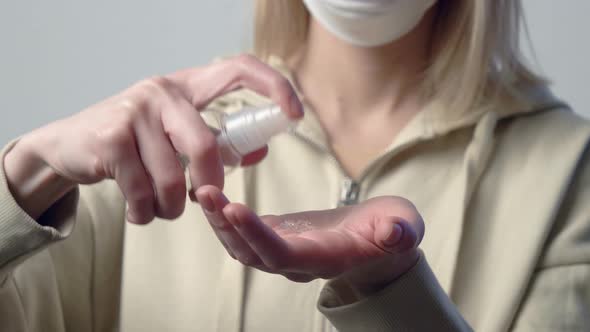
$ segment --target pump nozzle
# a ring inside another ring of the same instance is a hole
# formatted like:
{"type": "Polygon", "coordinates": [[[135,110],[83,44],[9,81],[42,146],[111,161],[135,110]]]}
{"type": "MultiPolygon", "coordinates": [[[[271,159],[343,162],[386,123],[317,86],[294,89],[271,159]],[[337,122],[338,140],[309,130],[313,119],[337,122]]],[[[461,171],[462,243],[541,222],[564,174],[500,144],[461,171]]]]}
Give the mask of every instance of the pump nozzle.
{"type": "Polygon", "coordinates": [[[285,113],[281,111],[280,107],[273,105],[259,108],[246,108],[237,112],[223,115],[220,120],[220,132],[217,138],[218,145],[221,151],[222,160],[225,165],[232,166],[238,165],[242,157],[265,146],[272,137],[278,134],[286,131],[295,124],[295,121],[288,118],[285,113]]]}
{"type": "MultiPolygon", "coordinates": [[[[243,157],[248,154],[264,147],[270,140],[273,136],[286,131],[295,125],[296,120],[291,120],[281,111],[280,107],[273,105],[263,107],[255,108],[254,107],[246,108],[236,112],[228,114],[221,112],[207,110],[202,113],[205,120],[217,134],[217,143],[220,150],[221,158],[224,165],[232,168],[239,165],[243,157]],[[212,123],[211,118],[205,115],[212,115],[216,123],[212,123]]],[[[184,168],[188,165],[189,159],[180,153],[178,157],[184,168]]]]}

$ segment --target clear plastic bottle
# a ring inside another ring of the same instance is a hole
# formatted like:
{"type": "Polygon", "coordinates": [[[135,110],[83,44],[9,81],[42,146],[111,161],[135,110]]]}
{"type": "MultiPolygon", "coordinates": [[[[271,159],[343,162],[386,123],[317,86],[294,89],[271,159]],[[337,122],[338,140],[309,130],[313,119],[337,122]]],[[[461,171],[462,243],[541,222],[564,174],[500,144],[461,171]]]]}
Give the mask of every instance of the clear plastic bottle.
{"type": "MultiPolygon", "coordinates": [[[[289,119],[285,113],[281,111],[280,107],[275,105],[269,105],[262,107],[248,107],[238,111],[230,113],[212,110],[206,110],[202,112],[203,117],[208,126],[210,126],[217,136],[217,141],[222,161],[225,167],[226,174],[230,172],[236,167],[240,165],[242,158],[246,155],[262,148],[268,143],[273,136],[289,130],[296,124],[296,120],[289,119]]],[[[185,157],[180,158],[185,167],[188,162],[185,157]]]]}

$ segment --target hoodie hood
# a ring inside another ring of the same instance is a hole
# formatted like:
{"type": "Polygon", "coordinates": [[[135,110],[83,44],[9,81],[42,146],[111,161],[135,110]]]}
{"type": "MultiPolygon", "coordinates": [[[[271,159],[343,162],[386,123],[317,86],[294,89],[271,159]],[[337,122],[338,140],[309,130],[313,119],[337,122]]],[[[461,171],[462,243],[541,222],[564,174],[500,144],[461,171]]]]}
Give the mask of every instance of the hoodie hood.
{"type": "MultiPolygon", "coordinates": [[[[439,252],[439,257],[432,262],[434,270],[448,271],[437,275],[440,283],[447,292],[452,291],[455,268],[437,268],[436,264],[443,264],[447,266],[456,266],[467,209],[480,181],[492,160],[496,143],[495,134],[498,124],[503,120],[558,108],[567,108],[567,105],[559,100],[543,85],[526,89],[519,89],[520,98],[508,97],[501,98],[492,105],[485,105],[465,114],[452,115],[445,111],[444,105],[432,101],[408,123],[389,146],[363,173],[359,179],[350,179],[350,181],[361,183],[381,169],[391,157],[415,145],[437,139],[456,131],[471,128],[472,136],[464,151],[461,172],[455,181],[449,185],[456,186],[456,198],[448,208],[450,212],[447,232],[449,236],[447,247],[439,252]]],[[[281,73],[293,84],[306,112],[304,119],[294,128],[292,134],[326,153],[331,153],[326,136],[315,114],[306,102],[305,96],[298,90],[291,72],[283,60],[277,57],[270,57],[268,63],[281,73]]],[[[271,103],[268,99],[249,91],[241,90],[227,95],[221,99],[224,107],[235,105],[239,108],[249,105],[258,105],[271,103]]],[[[341,166],[342,174],[346,175],[341,166]]],[[[378,181],[374,179],[368,182],[378,181]]]]}

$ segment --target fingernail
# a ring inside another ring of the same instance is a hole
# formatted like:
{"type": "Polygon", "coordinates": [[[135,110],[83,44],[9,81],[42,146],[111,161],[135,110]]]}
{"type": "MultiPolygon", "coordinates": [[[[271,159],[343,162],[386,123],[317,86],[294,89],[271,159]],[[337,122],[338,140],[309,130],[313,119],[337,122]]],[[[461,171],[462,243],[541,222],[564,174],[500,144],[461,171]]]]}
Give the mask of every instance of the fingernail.
{"type": "Polygon", "coordinates": [[[234,214],[232,213],[224,213],[224,215],[227,221],[233,226],[237,228],[238,228],[241,226],[239,222],[237,222],[237,221],[234,214]]]}
{"type": "Polygon", "coordinates": [[[196,197],[195,191],[191,189],[191,190],[188,191],[188,195],[191,201],[195,203],[198,203],[198,201],[196,197]]]}
{"type": "Polygon", "coordinates": [[[210,195],[204,195],[200,201],[199,202],[204,210],[208,213],[214,213],[215,211],[215,206],[212,200],[209,196],[210,195]]]}
{"type": "Polygon", "coordinates": [[[126,214],[126,218],[128,222],[135,224],[137,223],[135,218],[133,214],[129,209],[126,214]]]}
{"type": "Polygon", "coordinates": [[[138,225],[143,225],[148,223],[148,221],[143,220],[139,218],[138,218],[137,214],[133,212],[130,210],[128,210],[126,214],[127,221],[133,224],[138,225]]]}
{"type": "Polygon", "coordinates": [[[301,114],[299,115],[304,115],[304,112],[302,103],[299,100],[295,93],[291,99],[291,107],[295,110],[296,110],[301,114]]]}
{"type": "Polygon", "coordinates": [[[402,238],[403,233],[403,229],[399,224],[395,223],[392,228],[391,232],[389,234],[383,242],[383,244],[389,247],[393,247],[399,243],[402,238]]]}

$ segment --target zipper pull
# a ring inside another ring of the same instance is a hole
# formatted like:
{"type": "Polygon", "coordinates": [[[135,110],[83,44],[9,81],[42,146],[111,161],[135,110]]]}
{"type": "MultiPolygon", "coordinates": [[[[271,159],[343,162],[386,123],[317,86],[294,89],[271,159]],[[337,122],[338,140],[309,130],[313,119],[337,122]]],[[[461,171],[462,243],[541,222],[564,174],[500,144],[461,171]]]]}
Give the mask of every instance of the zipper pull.
{"type": "Polygon", "coordinates": [[[359,197],[360,185],[352,179],[344,179],[342,189],[338,206],[342,206],[353,205],[358,203],[359,197]]]}

